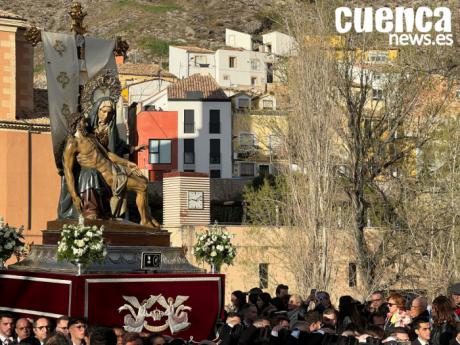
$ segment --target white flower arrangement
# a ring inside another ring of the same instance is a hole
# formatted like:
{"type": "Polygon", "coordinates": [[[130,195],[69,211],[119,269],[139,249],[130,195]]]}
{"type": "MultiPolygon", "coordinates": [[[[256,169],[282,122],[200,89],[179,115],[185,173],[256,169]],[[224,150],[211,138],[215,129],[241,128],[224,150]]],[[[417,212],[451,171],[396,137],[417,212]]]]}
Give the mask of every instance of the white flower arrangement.
{"type": "Polygon", "coordinates": [[[61,239],[58,243],[57,257],[58,261],[67,261],[81,263],[83,267],[87,267],[94,262],[102,262],[107,253],[103,240],[103,236],[104,227],[102,226],[99,228],[95,226],[85,226],[81,216],[78,225],[64,225],[61,234],[61,239]]]}
{"type": "Polygon", "coordinates": [[[14,254],[18,261],[25,253],[25,247],[23,232],[24,228],[22,226],[18,228],[11,227],[6,223],[4,223],[3,218],[0,217],[0,265],[2,266],[4,262],[10,258],[14,254]]]}
{"type": "Polygon", "coordinates": [[[236,255],[236,250],[230,241],[234,236],[226,231],[225,227],[220,226],[215,222],[205,233],[197,235],[197,242],[193,249],[193,253],[198,261],[203,261],[215,267],[219,273],[222,264],[232,265],[236,255]]]}

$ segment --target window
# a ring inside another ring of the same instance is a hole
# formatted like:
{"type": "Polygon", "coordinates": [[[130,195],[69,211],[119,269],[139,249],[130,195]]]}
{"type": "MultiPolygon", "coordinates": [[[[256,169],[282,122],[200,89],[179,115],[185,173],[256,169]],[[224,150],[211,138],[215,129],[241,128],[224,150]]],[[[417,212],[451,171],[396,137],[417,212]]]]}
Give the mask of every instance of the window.
{"type": "Polygon", "coordinates": [[[184,133],[194,133],[194,110],[184,110],[184,133]]]}
{"type": "Polygon", "coordinates": [[[149,164],[171,164],[171,140],[149,139],[149,164]]]}
{"type": "Polygon", "coordinates": [[[270,44],[266,44],[266,51],[267,53],[271,53],[272,51],[272,45],[270,44]]]}
{"type": "Polygon", "coordinates": [[[259,165],[259,176],[263,177],[265,176],[266,178],[269,174],[270,172],[270,166],[265,164],[261,165],[259,165]]]}
{"type": "Polygon", "coordinates": [[[210,134],[216,134],[220,133],[220,110],[216,109],[217,110],[210,110],[210,114],[209,131],[210,134]]]}
{"type": "Polygon", "coordinates": [[[268,288],[268,264],[266,263],[260,263],[259,266],[259,287],[262,289],[268,288]]]}
{"type": "Polygon", "coordinates": [[[196,56],[195,57],[195,66],[200,67],[208,67],[209,65],[207,61],[207,56],[205,55],[198,55],[196,56]]]}
{"type": "Polygon", "coordinates": [[[223,80],[227,81],[230,80],[230,76],[228,75],[223,75],[223,80]]]}
{"type": "Polygon", "coordinates": [[[459,102],[460,100],[460,90],[457,90],[456,93],[456,98],[459,102]]]}
{"type": "Polygon", "coordinates": [[[349,277],[348,278],[349,283],[349,287],[356,287],[357,285],[357,268],[356,263],[349,263],[348,272],[349,277]]]}
{"type": "Polygon", "coordinates": [[[246,98],[241,98],[239,99],[238,100],[238,108],[249,108],[250,104],[250,100],[246,98]]]}
{"type": "Polygon", "coordinates": [[[251,77],[251,86],[255,86],[257,82],[257,78],[255,77],[251,77]]]}
{"type": "Polygon", "coordinates": [[[273,65],[272,63],[268,63],[266,64],[267,70],[267,83],[273,83],[273,65]]]}
{"type": "Polygon", "coordinates": [[[220,139],[210,139],[210,164],[220,164],[221,160],[220,153],[220,139]]]}
{"type": "Polygon", "coordinates": [[[220,170],[214,169],[216,170],[210,170],[210,178],[221,178],[221,170],[220,170]]]}
{"type": "Polygon", "coordinates": [[[240,176],[245,177],[245,176],[250,177],[256,176],[255,175],[255,170],[254,163],[250,163],[240,162],[240,176]]]}
{"type": "Polygon", "coordinates": [[[195,163],[194,146],[194,139],[184,139],[184,164],[193,164],[195,163]]]}
{"type": "Polygon", "coordinates": [[[250,133],[240,133],[239,136],[239,142],[240,146],[254,146],[255,144],[255,138],[254,134],[250,133]]]}
{"type": "Polygon", "coordinates": [[[383,90],[381,89],[372,89],[372,99],[376,101],[384,99],[383,98],[383,90]]]}
{"type": "Polygon", "coordinates": [[[262,103],[263,109],[273,109],[273,100],[263,100],[262,103]]]}
{"type": "Polygon", "coordinates": [[[236,57],[229,57],[229,68],[236,68],[236,57]]]}
{"type": "Polygon", "coordinates": [[[258,70],[259,70],[260,63],[259,59],[251,59],[251,70],[257,71],[258,70]]]}
{"type": "Polygon", "coordinates": [[[368,55],[368,61],[371,62],[380,63],[389,61],[388,60],[388,53],[386,52],[381,52],[375,51],[373,52],[369,52],[368,55]]]}

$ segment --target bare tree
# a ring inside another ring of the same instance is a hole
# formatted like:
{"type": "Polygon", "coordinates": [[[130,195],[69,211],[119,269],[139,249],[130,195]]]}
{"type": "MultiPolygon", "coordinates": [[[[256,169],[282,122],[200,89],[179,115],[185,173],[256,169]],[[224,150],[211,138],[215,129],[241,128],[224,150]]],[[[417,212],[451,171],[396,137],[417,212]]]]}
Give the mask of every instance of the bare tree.
{"type": "Polygon", "coordinates": [[[402,282],[420,282],[411,265],[415,248],[410,235],[415,228],[404,202],[418,196],[418,191],[409,187],[418,180],[415,155],[434,138],[440,118],[451,101],[453,83],[459,72],[454,47],[422,46],[388,47],[388,38],[379,34],[350,34],[338,36],[334,26],[334,11],[339,5],[339,1],[317,1],[313,3],[292,0],[287,7],[287,26],[297,41],[296,55],[289,59],[288,87],[292,110],[288,116],[288,130],[284,132],[286,197],[282,199],[284,223],[292,227],[292,236],[283,240],[287,248],[292,272],[299,283],[309,287],[327,288],[330,284],[333,252],[339,254],[331,248],[332,241],[343,238],[338,230],[338,211],[351,216],[351,223],[346,216],[341,226],[347,229],[352,242],[360,279],[359,289],[364,297],[374,290],[400,286],[402,282]]]}

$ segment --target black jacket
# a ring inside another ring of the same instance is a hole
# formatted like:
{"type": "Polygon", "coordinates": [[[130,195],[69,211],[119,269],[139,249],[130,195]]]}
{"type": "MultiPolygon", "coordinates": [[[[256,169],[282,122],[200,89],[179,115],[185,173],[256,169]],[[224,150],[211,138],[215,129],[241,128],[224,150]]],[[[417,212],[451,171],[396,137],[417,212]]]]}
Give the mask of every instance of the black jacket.
{"type": "Polygon", "coordinates": [[[445,322],[441,325],[433,325],[432,331],[431,334],[431,344],[434,345],[449,345],[449,344],[453,338],[454,340],[456,336],[458,331],[455,326],[452,325],[445,322]]]}

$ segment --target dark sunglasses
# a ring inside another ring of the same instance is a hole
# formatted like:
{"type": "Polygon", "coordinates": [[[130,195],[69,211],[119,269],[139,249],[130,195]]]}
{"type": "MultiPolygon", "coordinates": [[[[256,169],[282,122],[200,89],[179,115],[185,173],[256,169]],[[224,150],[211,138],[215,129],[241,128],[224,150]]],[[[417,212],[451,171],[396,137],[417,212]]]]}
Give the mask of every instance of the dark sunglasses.
{"type": "Polygon", "coordinates": [[[50,326],[40,326],[36,327],[33,328],[35,328],[40,330],[40,331],[44,329],[45,329],[49,330],[50,328],[50,326]]]}

